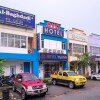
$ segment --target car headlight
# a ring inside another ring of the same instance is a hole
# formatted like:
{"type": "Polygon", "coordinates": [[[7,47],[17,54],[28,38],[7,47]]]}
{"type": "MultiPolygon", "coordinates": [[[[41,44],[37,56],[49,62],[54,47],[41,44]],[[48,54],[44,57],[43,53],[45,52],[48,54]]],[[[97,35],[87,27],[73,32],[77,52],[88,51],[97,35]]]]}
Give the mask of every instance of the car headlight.
{"type": "Polygon", "coordinates": [[[75,81],[79,81],[80,79],[79,78],[75,78],[75,81]]]}
{"type": "Polygon", "coordinates": [[[47,87],[45,83],[43,86],[43,88],[46,88],[47,87]]]}
{"type": "Polygon", "coordinates": [[[28,91],[31,91],[32,89],[32,87],[30,86],[28,86],[28,91]]]}

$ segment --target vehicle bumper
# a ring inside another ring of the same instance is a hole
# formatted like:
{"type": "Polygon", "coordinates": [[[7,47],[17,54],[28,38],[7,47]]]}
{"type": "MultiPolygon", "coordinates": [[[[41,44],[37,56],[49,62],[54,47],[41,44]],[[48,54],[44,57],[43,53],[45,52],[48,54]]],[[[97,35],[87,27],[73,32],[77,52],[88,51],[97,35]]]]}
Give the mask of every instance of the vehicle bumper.
{"type": "Polygon", "coordinates": [[[41,88],[43,89],[38,89],[31,91],[27,91],[26,89],[26,94],[29,95],[39,95],[44,93],[48,91],[48,88],[41,88]]]}
{"type": "Polygon", "coordinates": [[[79,86],[87,84],[86,83],[86,81],[81,81],[83,82],[75,82],[75,86],[79,86]]]}

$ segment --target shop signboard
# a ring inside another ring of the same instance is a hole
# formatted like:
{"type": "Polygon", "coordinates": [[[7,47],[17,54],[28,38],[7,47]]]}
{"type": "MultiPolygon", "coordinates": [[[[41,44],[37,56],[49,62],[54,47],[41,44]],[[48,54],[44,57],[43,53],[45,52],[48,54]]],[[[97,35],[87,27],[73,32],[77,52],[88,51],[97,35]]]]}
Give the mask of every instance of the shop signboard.
{"type": "Polygon", "coordinates": [[[27,28],[35,28],[35,15],[23,12],[9,8],[0,6],[0,22],[3,23],[7,24],[14,25],[27,28]]]}
{"type": "Polygon", "coordinates": [[[47,35],[55,36],[60,37],[64,37],[64,30],[61,30],[60,24],[55,23],[47,21],[45,21],[45,26],[43,26],[43,33],[47,35]]]}
{"type": "Polygon", "coordinates": [[[40,53],[40,61],[43,60],[61,60],[59,61],[64,60],[65,62],[68,58],[69,57],[65,54],[57,54],[45,53],[40,53]]]}

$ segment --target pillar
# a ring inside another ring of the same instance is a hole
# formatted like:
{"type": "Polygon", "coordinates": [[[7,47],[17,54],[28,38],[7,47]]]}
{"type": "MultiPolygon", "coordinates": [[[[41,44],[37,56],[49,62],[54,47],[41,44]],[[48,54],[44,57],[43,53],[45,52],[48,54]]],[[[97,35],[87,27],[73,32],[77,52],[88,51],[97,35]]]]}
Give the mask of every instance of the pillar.
{"type": "Polygon", "coordinates": [[[39,76],[39,61],[35,61],[33,62],[32,63],[32,73],[36,75],[38,78],[39,76]]]}
{"type": "Polygon", "coordinates": [[[64,70],[68,70],[68,61],[65,61],[64,64],[64,70]]]}

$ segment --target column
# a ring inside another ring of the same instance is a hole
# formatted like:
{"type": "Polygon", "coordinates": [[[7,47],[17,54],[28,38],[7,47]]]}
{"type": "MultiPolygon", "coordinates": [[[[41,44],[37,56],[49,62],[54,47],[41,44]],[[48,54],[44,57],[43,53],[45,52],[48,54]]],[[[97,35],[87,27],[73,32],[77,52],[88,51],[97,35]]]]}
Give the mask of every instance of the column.
{"type": "Polygon", "coordinates": [[[67,70],[68,70],[68,61],[64,61],[64,69],[67,70]]]}
{"type": "Polygon", "coordinates": [[[32,73],[36,75],[38,78],[39,76],[39,61],[35,61],[33,62],[32,63],[32,73]]]}

